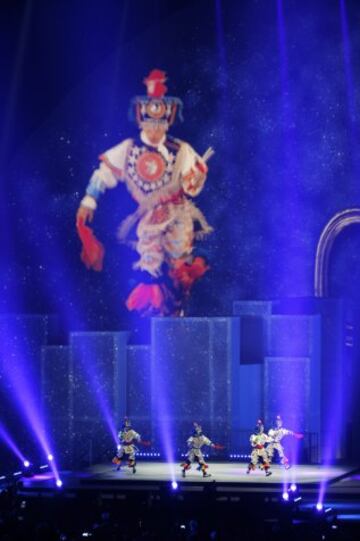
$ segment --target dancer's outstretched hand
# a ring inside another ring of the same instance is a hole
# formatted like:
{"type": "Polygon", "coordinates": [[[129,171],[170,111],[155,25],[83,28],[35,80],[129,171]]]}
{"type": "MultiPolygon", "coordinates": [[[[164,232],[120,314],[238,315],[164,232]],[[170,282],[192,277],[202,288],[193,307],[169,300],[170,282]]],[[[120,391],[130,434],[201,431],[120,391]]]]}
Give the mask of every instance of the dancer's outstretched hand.
{"type": "Polygon", "coordinates": [[[151,445],[151,441],[147,440],[140,440],[139,443],[144,446],[148,446],[147,447],[151,445]]]}
{"type": "Polygon", "coordinates": [[[225,449],[225,446],[221,444],[213,444],[212,446],[214,449],[221,450],[225,449]]]}
{"type": "Polygon", "coordinates": [[[87,207],[81,205],[78,209],[76,216],[76,222],[77,226],[81,223],[86,224],[87,222],[91,223],[93,221],[94,215],[94,210],[87,207]]]}

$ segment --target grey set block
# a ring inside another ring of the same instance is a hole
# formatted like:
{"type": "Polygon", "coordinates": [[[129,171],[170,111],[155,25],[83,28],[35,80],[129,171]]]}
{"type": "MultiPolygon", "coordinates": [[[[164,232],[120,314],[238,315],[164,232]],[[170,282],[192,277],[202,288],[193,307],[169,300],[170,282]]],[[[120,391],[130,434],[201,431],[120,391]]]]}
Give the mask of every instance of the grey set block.
{"type": "Polygon", "coordinates": [[[70,348],[66,346],[57,345],[59,346],[45,346],[42,350],[41,367],[42,377],[41,381],[42,391],[42,408],[52,448],[61,452],[61,464],[71,464],[69,441],[70,436],[69,429],[69,412],[71,387],[70,366],[70,348]]]}
{"type": "MultiPolygon", "coordinates": [[[[258,416],[263,417],[267,426],[272,425],[277,414],[281,414],[287,426],[296,430],[312,433],[313,441],[317,441],[319,449],[321,438],[321,406],[323,381],[321,376],[322,346],[324,331],[329,336],[329,325],[324,326],[323,315],[319,315],[319,307],[309,300],[305,305],[302,299],[301,308],[307,307],[308,312],[301,315],[294,313],[299,303],[284,300],[282,304],[265,301],[236,301],[233,305],[234,314],[239,315],[241,322],[241,389],[242,393],[241,404],[241,435],[246,430],[246,420],[243,412],[248,411],[253,424],[258,416]],[[282,314],[282,309],[288,309],[290,313],[282,314]]],[[[335,307],[331,307],[329,318],[333,317],[335,307]]]]}
{"type": "Polygon", "coordinates": [[[244,365],[240,365],[239,373],[240,377],[239,391],[240,397],[240,417],[239,421],[240,430],[246,430],[253,429],[257,420],[263,415],[263,364],[254,365],[244,365]]]}
{"type": "Polygon", "coordinates": [[[73,421],[72,428],[73,432],[68,443],[70,450],[68,454],[70,458],[69,464],[71,468],[78,468],[91,465],[97,463],[102,463],[106,462],[110,463],[116,452],[116,444],[102,417],[91,422],[77,418],[73,421]]]}
{"type": "Polygon", "coordinates": [[[233,438],[233,445],[231,452],[237,454],[237,453],[248,454],[250,449],[249,440],[250,435],[253,431],[257,420],[262,417],[264,408],[263,401],[263,364],[241,364],[239,370],[239,430],[235,431],[233,438]]]}
{"type": "Polygon", "coordinates": [[[115,447],[114,435],[117,431],[126,413],[127,401],[127,348],[128,332],[77,332],[70,335],[70,395],[69,408],[70,434],[73,457],[76,464],[86,463],[89,457],[97,461],[107,450],[115,447]]]}
{"type": "Polygon", "coordinates": [[[265,418],[267,426],[273,426],[276,415],[281,414],[287,427],[297,431],[310,431],[310,412],[311,371],[310,367],[311,361],[309,357],[266,357],[264,365],[264,410],[266,414],[265,418]]]}
{"type": "Polygon", "coordinates": [[[115,422],[119,423],[126,412],[126,369],[127,365],[126,358],[126,349],[128,337],[128,332],[77,332],[70,335],[70,361],[72,382],[71,411],[74,418],[92,421],[97,420],[103,411],[102,406],[107,407],[115,422]]]}
{"type": "Polygon", "coordinates": [[[240,301],[233,301],[233,316],[267,316],[271,315],[272,311],[272,301],[252,300],[244,300],[240,301]]]}
{"type": "Polygon", "coordinates": [[[41,368],[42,376],[41,381],[42,389],[42,402],[44,413],[51,418],[57,417],[67,419],[69,414],[70,394],[70,385],[71,381],[70,374],[70,347],[59,345],[57,346],[46,346],[42,348],[42,353],[41,360],[42,364],[41,368]]]}
{"type": "Polygon", "coordinates": [[[240,353],[240,364],[262,364],[265,354],[265,342],[266,322],[272,311],[272,303],[269,301],[235,301],[233,304],[233,314],[240,317],[240,332],[241,336],[240,353]]]}
{"type": "MultiPolygon", "coordinates": [[[[358,358],[352,346],[353,336],[351,316],[347,302],[342,299],[322,299],[321,305],[322,329],[322,344],[323,360],[321,370],[322,394],[321,399],[322,431],[322,446],[325,456],[335,455],[336,459],[341,459],[345,456],[351,454],[351,450],[346,448],[346,441],[350,435],[345,433],[348,427],[347,423],[351,415],[348,409],[350,396],[356,397],[358,393],[358,378],[352,367],[358,365],[358,358]],[[347,422],[343,422],[346,417],[347,422]]],[[[357,456],[357,445],[355,436],[354,448],[357,456]]]]}
{"type": "Polygon", "coordinates": [[[291,405],[297,404],[295,412],[298,421],[294,420],[299,430],[320,433],[321,429],[321,321],[320,315],[275,315],[268,319],[265,367],[264,391],[265,411],[265,420],[272,423],[275,415],[282,412],[291,405]],[[275,374],[271,374],[271,366],[276,367],[275,374]],[[287,380],[289,391],[285,389],[287,380]],[[279,390],[275,388],[278,380],[279,390]],[[277,404],[274,410],[271,404],[277,404]]]}
{"type": "Polygon", "coordinates": [[[266,334],[266,356],[292,356],[296,357],[309,356],[319,356],[320,352],[320,316],[316,315],[273,315],[267,319],[266,334]]]}
{"type": "Polygon", "coordinates": [[[126,414],[129,416],[136,431],[140,433],[144,439],[151,439],[151,347],[147,345],[129,345],[127,348],[127,395],[126,414]]]}
{"type": "Polygon", "coordinates": [[[175,456],[186,450],[186,440],[192,432],[194,420],[202,424],[203,430],[211,439],[225,444],[229,450],[232,444],[232,436],[239,428],[239,343],[240,339],[238,318],[181,318],[177,319],[153,318],[152,323],[152,342],[151,363],[152,383],[151,387],[152,397],[152,422],[154,443],[166,453],[172,452],[175,456]]]}

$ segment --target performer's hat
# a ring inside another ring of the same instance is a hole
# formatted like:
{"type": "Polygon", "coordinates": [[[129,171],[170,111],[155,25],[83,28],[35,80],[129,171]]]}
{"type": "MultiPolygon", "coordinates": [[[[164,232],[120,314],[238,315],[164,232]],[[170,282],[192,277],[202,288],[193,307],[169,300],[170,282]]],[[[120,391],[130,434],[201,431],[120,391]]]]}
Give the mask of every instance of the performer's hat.
{"type": "Polygon", "coordinates": [[[139,125],[144,122],[151,122],[155,124],[161,124],[169,127],[174,123],[177,115],[182,121],[182,101],[178,98],[169,96],[165,96],[167,89],[164,83],[167,79],[165,71],[157,69],[153,69],[147,77],[143,81],[147,88],[147,96],[136,96],[132,101],[132,105],[130,113],[131,118],[135,118],[139,125]]]}

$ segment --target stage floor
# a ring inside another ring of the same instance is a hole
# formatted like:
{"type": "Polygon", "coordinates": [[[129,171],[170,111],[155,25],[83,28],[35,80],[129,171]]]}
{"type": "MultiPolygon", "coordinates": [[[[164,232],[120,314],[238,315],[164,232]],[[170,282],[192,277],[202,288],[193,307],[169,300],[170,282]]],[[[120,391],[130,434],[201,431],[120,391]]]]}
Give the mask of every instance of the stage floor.
{"type": "MultiPolygon", "coordinates": [[[[104,489],[125,491],[130,490],[152,490],[156,487],[176,481],[183,490],[193,489],[211,483],[216,485],[216,490],[237,491],[241,492],[268,491],[279,491],[279,488],[294,483],[301,486],[302,490],[315,490],[324,483],[329,489],[333,486],[341,484],[350,479],[355,470],[352,466],[337,466],[327,467],[316,465],[298,465],[286,470],[279,465],[272,465],[272,475],[268,477],[259,469],[246,475],[247,463],[210,463],[208,471],[212,477],[203,478],[202,474],[194,467],[187,473],[186,478],[182,477],[179,463],[145,462],[139,461],[135,475],[125,465],[120,472],[111,464],[99,464],[78,472],[62,472],[63,489],[104,489]]],[[[22,480],[24,489],[35,489],[50,488],[55,483],[50,474],[45,474],[22,480]]],[[[351,489],[360,489],[358,484],[351,489]]]]}
{"type": "Polygon", "coordinates": [[[204,479],[201,472],[197,471],[196,466],[192,466],[191,470],[187,472],[186,477],[182,477],[181,469],[178,463],[173,464],[148,462],[138,462],[137,471],[134,475],[131,470],[125,466],[120,472],[108,465],[97,465],[89,469],[89,473],[94,480],[113,481],[127,480],[164,482],[175,480],[179,482],[210,482],[215,481],[221,483],[244,483],[248,484],[269,483],[283,484],[295,482],[301,484],[328,482],[346,474],[348,470],[346,467],[328,467],[309,465],[299,465],[286,470],[277,464],[271,467],[272,475],[266,478],[264,471],[258,469],[250,474],[246,473],[248,463],[211,463],[207,471],[212,475],[204,479]]]}

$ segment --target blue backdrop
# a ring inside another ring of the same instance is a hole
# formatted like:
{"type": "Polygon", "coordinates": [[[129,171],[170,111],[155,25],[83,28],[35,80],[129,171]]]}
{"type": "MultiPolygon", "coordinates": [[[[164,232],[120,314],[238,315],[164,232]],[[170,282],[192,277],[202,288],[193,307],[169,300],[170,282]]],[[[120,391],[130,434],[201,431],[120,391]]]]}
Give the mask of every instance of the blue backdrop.
{"type": "MultiPolygon", "coordinates": [[[[356,1],[329,0],[251,0],[227,2],[198,0],[193,2],[137,1],[131,2],[91,1],[85,10],[83,2],[3,2],[1,46],[7,53],[1,80],[0,110],[2,114],[0,220],[1,247],[0,286],[0,311],[59,313],[66,329],[113,329],[133,325],[123,302],[135,282],[130,266],[136,257],[128,248],[118,245],[115,234],[118,223],[135,207],[124,187],[102,197],[93,227],[107,249],[104,272],[98,274],[86,271],[79,259],[80,246],[74,225],[76,210],[99,154],[122,139],[135,134],[137,128],[127,120],[130,98],[144,91],[142,80],[153,66],[167,70],[169,92],[184,100],[184,123],[173,128],[172,134],[189,141],[201,153],[211,144],[217,153],[211,160],[207,185],[197,201],[216,231],[209,239],[198,245],[198,251],[208,259],[212,269],[195,290],[189,315],[230,315],[232,300],[312,295],[315,248],[324,225],[337,211],[360,205],[359,170],[359,63],[360,37],[358,31],[360,5],[356,1]]],[[[337,241],[331,264],[331,295],[357,298],[360,273],[360,240],[358,227],[351,228],[337,241]]]]}

